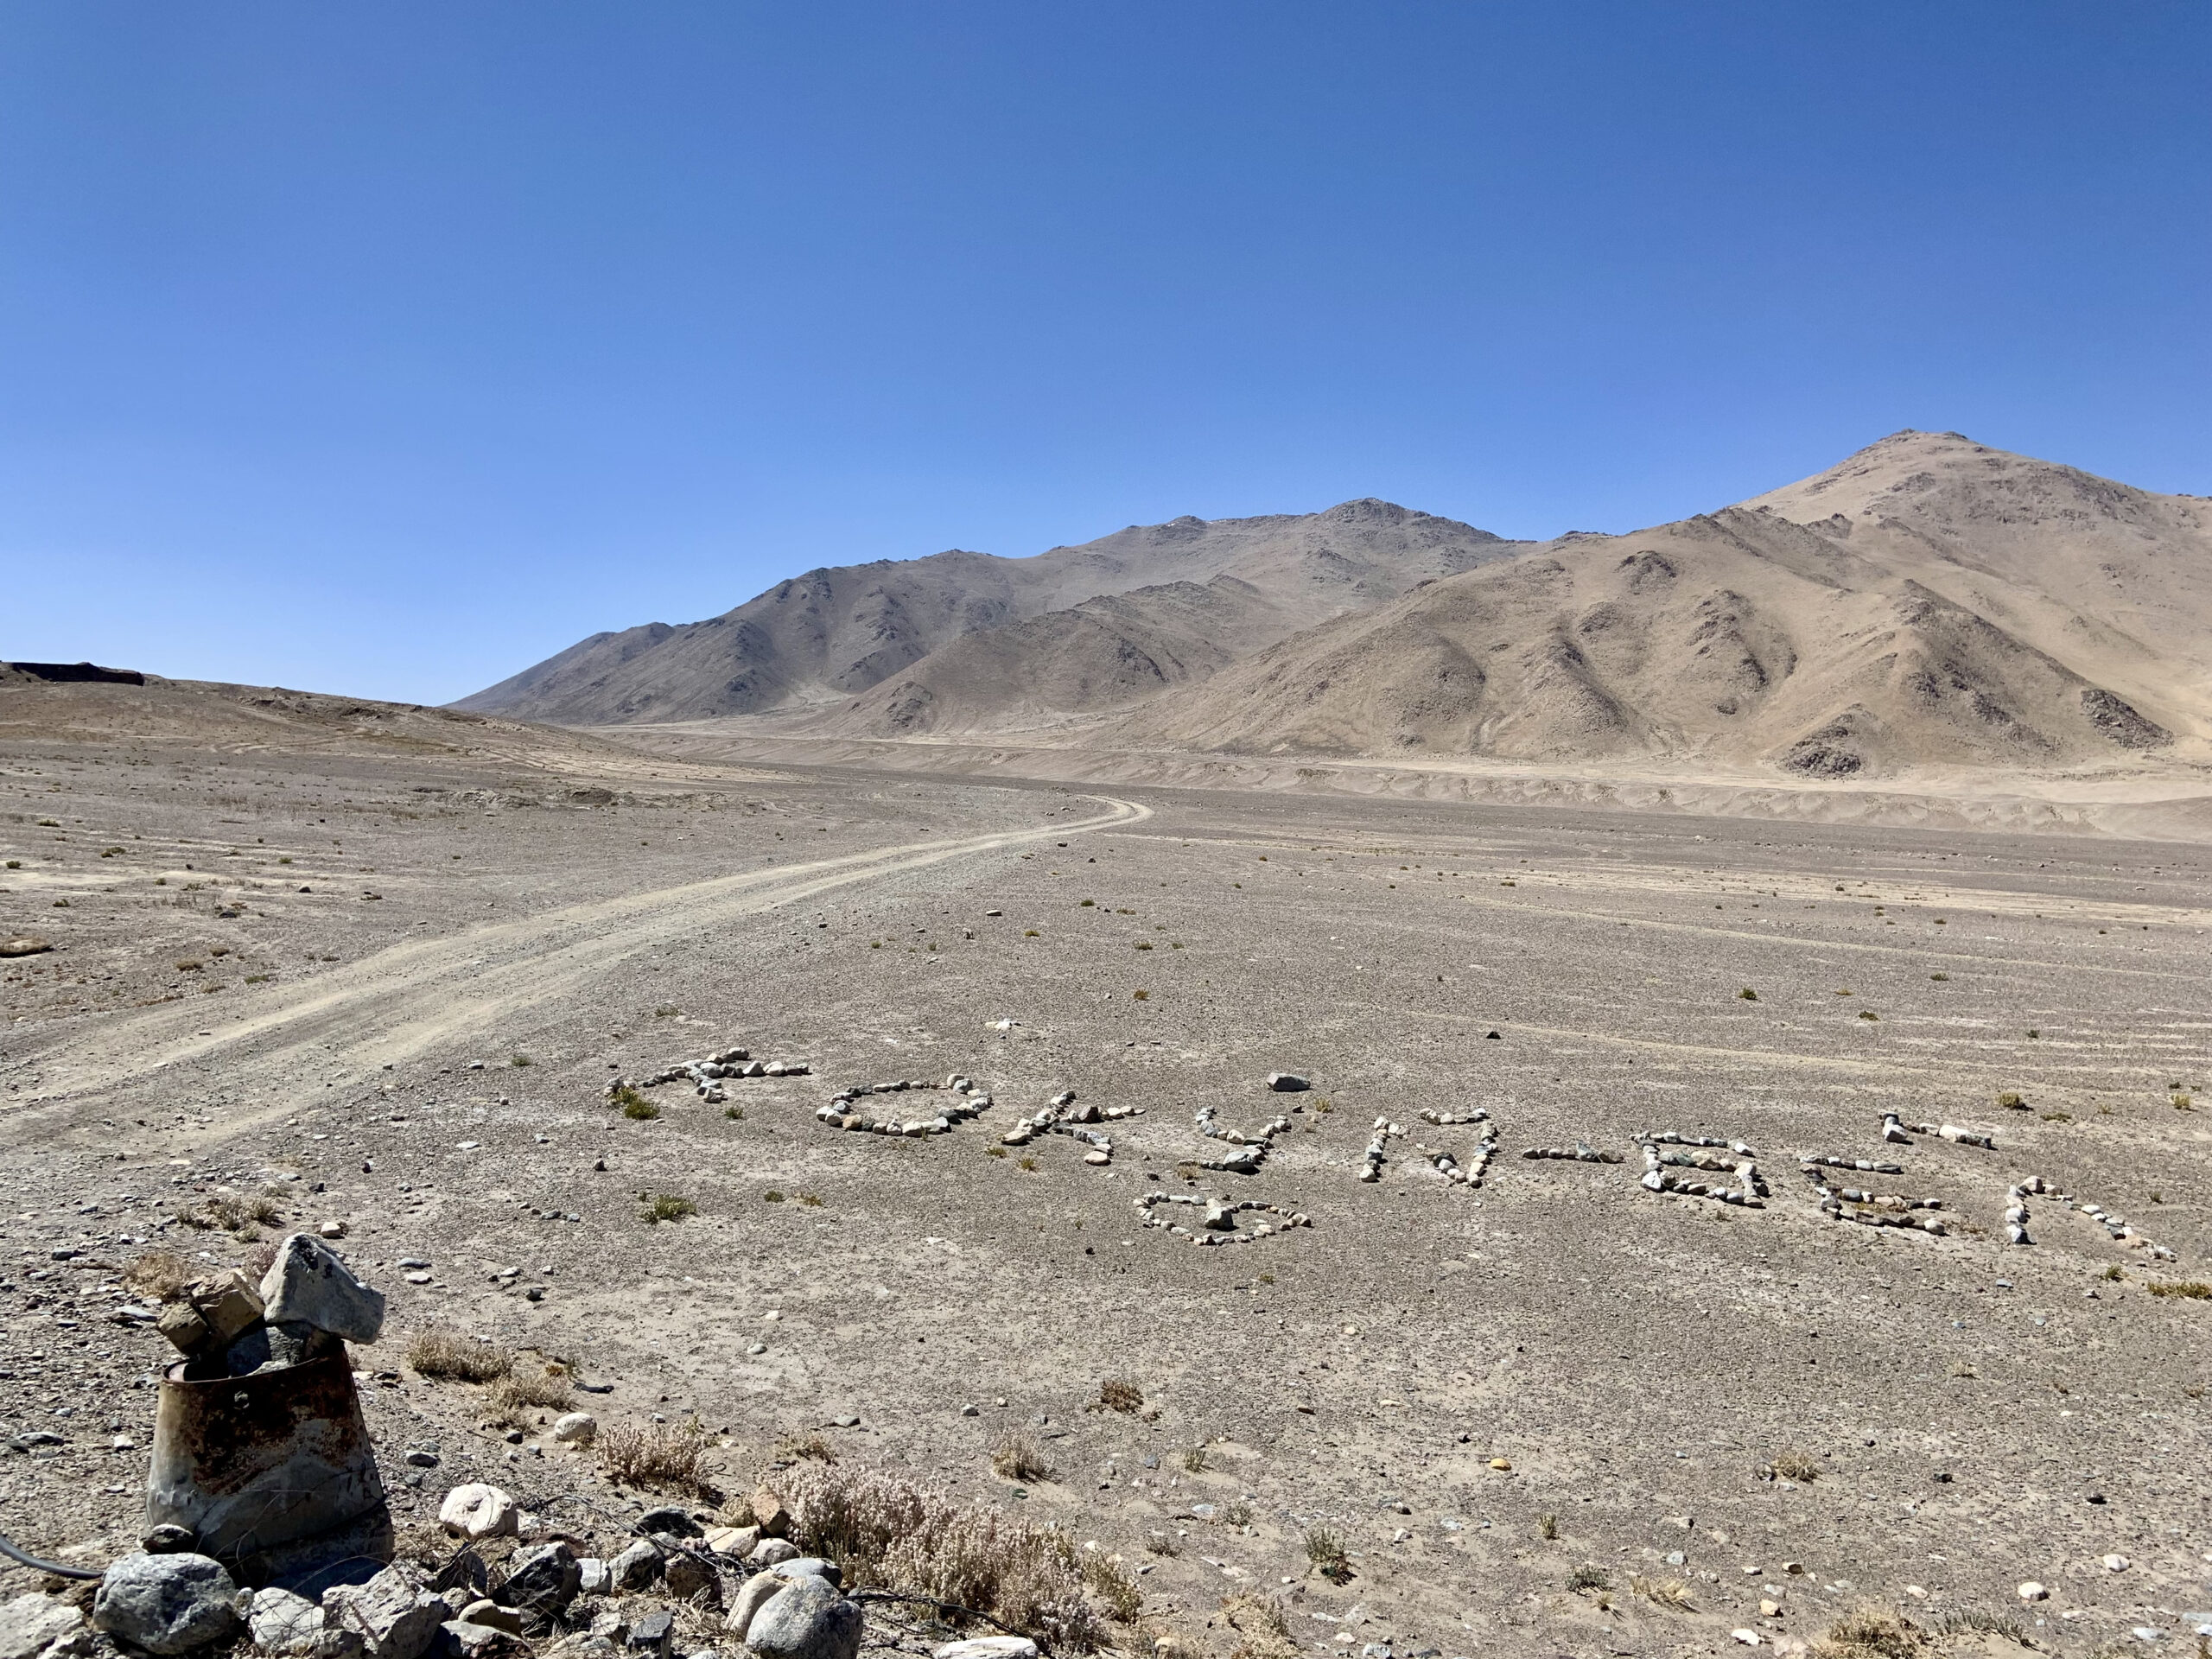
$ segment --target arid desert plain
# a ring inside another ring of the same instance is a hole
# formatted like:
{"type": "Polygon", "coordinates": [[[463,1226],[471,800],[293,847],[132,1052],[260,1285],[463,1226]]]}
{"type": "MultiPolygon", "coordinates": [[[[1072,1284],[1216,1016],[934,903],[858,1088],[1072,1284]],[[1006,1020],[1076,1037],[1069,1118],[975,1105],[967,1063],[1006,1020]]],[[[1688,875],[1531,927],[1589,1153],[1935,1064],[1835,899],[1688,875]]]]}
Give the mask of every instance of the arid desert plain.
{"type": "Polygon", "coordinates": [[[1110,1643],[1128,1652],[1265,1650],[1224,1608],[1273,1600],[1291,1647],[1310,1654],[1629,1656],[1798,1648],[1864,1608],[1901,1611],[1950,1651],[2191,1649],[2212,1600],[2206,1387],[2212,1384],[2212,1037],[2206,846],[2085,833],[2041,836],[691,761],[499,721],[269,693],[87,685],[0,690],[0,932],[52,944],[0,965],[0,1209],[4,1530],[27,1549],[98,1565],[137,1545],[161,1338],[126,1308],[133,1261],[162,1251],[212,1270],[286,1232],[340,1224],[348,1259],[391,1299],[385,1336],[355,1357],[403,1536],[462,1479],[617,1517],[663,1501],[470,1384],[412,1370],[410,1343],[444,1332],[562,1365],[601,1425],[696,1428],[702,1514],[744,1503],[779,1462],[880,1470],[1096,1544],[1142,1592],[1110,1643]],[[1757,1204],[1650,1189],[1646,1163],[1701,1139],[1725,1170],[1656,1166],[1757,1204]],[[936,1134],[868,1134],[819,1114],[923,1120],[988,1092],[991,1105],[936,1134]],[[737,1046],[785,1075],[645,1081],[737,1046]],[[1254,1174],[1207,1167],[1234,1154],[1281,1118],[1254,1174]],[[1017,1131],[1069,1090],[1062,1129],[1017,1131]]]}

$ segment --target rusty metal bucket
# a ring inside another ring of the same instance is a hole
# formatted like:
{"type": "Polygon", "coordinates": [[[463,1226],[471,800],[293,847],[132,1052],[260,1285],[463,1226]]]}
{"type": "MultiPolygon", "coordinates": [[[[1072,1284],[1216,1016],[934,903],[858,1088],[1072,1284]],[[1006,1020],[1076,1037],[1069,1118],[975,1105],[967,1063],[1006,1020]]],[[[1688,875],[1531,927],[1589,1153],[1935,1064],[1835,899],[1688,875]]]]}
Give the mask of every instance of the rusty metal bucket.
{"type": "Polygon", "coordinates": [[[223,1561],[243,1584],[261,1585],[350,1556],[389,1560],[392,1535],[386,1500],[346,1354],[341,1353],[242,1377],[186,1380],[184,1363],[171,1367],[159,1385],[147,1501],[147,1527],[174,1523],[194,1532],[199,1551],[223,1561]]]}

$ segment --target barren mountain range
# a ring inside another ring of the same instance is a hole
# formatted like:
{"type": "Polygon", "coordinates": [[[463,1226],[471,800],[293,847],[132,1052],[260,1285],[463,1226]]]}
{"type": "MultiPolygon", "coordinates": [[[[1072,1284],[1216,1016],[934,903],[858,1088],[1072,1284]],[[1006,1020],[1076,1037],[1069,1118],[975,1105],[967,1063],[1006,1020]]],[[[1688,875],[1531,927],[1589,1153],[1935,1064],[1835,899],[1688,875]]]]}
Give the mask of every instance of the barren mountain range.
{"type": "Polygon", "coordinates": [[[1642,531],[1523,543],[1371,499],[1303,517],[1175,521],[1020,560],[966,553],[809,572],[709,622],[599,635],[456,706],[529,720],[592,726],[769,715],[779,731],[891,738],[1024,733],[1033,741],[1248,753],[1512,758],[1541,762],[1677,756],[1818,779],[1882,775],[1919,766],[2056,770],[2205,757],[2212,711],[2212,500],[2145,492],[1947,435],[1904,431],[1817,476],[1723,510],[1642,531]]]}

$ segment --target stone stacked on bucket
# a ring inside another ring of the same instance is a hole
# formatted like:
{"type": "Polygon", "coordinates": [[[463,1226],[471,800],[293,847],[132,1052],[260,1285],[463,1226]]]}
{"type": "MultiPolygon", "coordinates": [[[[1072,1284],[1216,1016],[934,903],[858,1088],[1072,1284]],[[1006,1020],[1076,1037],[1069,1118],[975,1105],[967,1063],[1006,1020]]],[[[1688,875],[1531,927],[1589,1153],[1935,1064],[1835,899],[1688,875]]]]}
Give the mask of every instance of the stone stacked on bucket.
{"type": "Polygon", "coordinates": [[[157,1394],[146,1516],[149,1535],[160,1532],[175,1548],[213,1558],[242,1583],[258,1584],[326,1556],[388,1554],[391,1523],[370,1435],[361,1413],[346,1343],[370,1344],[381,1335],[385,1296],[360,1281],[327,1243],[308,1233],[284,1237],[257,1283],[233,1270],[194,1283],[167,1306],[157,1325],[185,1357],[165,1374],[157,1394]]]}
{"type": "Polygon", "coordinates": [[[296,1365],[342,1351],[343,1343],[373,1344],[381,1331],[385,1311],[384,1295],[360,1282],[327,1244],[311,1235],[296,1232],[282,1242],[273,1262],[257,1286],[236,1268],[193,1284],[162,1313],[156,1327],[186,1357],[185,1377],[243,1376],[296,1365]]]}

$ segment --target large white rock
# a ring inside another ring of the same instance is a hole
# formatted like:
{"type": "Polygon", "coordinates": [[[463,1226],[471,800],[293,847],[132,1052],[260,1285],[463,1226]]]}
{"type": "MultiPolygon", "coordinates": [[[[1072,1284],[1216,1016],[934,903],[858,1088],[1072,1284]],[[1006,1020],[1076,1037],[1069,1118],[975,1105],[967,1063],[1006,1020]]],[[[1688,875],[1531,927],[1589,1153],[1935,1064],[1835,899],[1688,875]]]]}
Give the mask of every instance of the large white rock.
{"type": "Polygon", "coordinates": [[[106,1570],[95,1597],[93,1623],[97,1628],[156,1656],[177,1655],[230,1635],[238,1624],[237,1587],[228,1573],[215,1560],[194,1553],[156,1554],[135,1554],[121,1557],[106,1570]]]}
{"type": "Polygon", "coordinates": [[[745,1581],[734,1598],[726,1624],[727,1630],[741,1641],[745,1639],[752,1622],[767,1601],[786,1586],[789,1581],[771,1571],[756,1574],[745,1581]]]}
{"type": "Polygon", "coordinates": [[[70,1644],[90,1642],[80,1611],[73,1605],[33,1591],[0,1605],[0,1659],[35,1659],[60,1643],[70,1644]]]}
{"type": "Polygon", "coordinates": [[[753,1618],[744,1637],[749,1649],[762,1659],[857,1659],[863,1635],[864,1619],[861,1608],[823,1579],[810,1576],[798,1579],[773,1595],[753,1618]]]}
{"type": "Polygon", "coordinates": [[[323,1592],[322,1603],[327,1630],[355,1632],[363,1643],[367,1659],[422,1659],[436,1640],[452,1610],[443,1599],[429,1592],[416,1571],[397,1564],[384,1569],[361,1586],[335,1586],[323,1592]]]}
{"type": "Polygon", "coordinates": [[[552,1427],[552,1438],[559,1444],[590,1444],[595,1438],[598,1425],[594,1415],[586,1412],[574,1410],[557,1418],[552,1427]]]}
{"type": "Polygon", "coordinates": [[[259,1286],[266,1319],[270,1322],[301,1321],[359,1344],[373,1344],[380,1333],[385,1313],[385,1295],[362,1283],[328,1245],[309,1233],[292,1233],[280,1243],[276,1258],[259,1286]]]}
{"type": "Polygon", "coordinates": [[[259,1590],[253,1596],[247,1620],[254,1645],[283,1659],[295,1659],[312,1653],[324,1629],[324,1613],[320,1605],[284,1589],[271,1586],[259,1590]]]}
{"type": "Polygon", "coordinates": [[[438,1520],[448,1534],[473,1540],[517,1535],[519,1524],[517,1508],[512,1497],[499,1489],[482,1483],[469,1483],[450,1489],[441,1505],[438,1520]]]}

